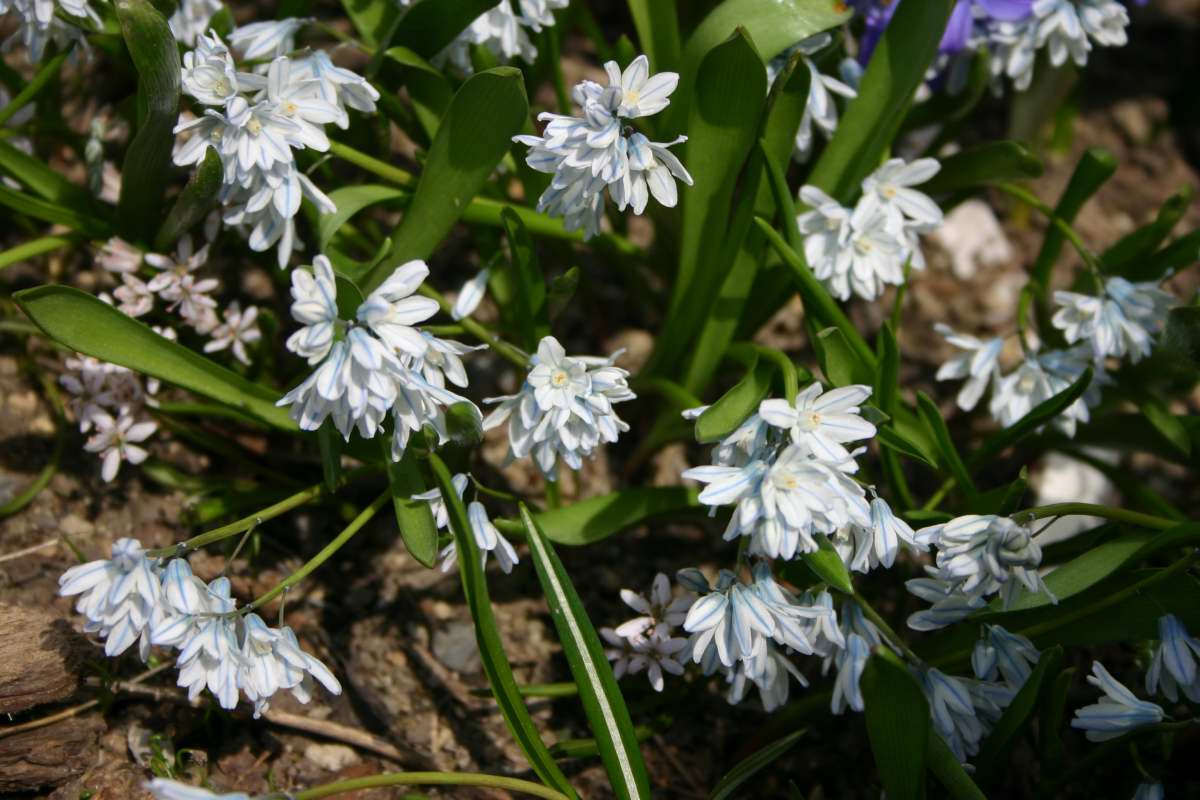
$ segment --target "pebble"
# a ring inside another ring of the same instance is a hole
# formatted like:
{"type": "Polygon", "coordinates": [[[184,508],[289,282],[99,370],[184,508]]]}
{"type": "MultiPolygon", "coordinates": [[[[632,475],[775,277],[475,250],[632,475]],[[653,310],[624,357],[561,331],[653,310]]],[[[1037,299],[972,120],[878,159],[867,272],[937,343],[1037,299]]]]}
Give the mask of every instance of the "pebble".
{"type": "Polygon", "coordinates": [[[304,752],[304,758],[325,770],[331,772],[339,772],[348,767],[359,763],[361,759],[353,749],[345,745],[335,744],[318,744],[314,743],[307,746],[304,752]]]}
{"type": "Polygon", "coordinates": [[[442,629],[435,631],[432,643],[432,653],[446,667],[459,673],[466,674],[477,672],[481,667],[481,663],[473,625],[469,622],[455,622],[442,629]]]}
{"type": "Polygon", "coordinates": [[[91,534],[96,529],[93,524],[74,514],[70,514],[62,519],[59,523],[60,530],[65,534],[72,537],[83,537],[91,534]]]}

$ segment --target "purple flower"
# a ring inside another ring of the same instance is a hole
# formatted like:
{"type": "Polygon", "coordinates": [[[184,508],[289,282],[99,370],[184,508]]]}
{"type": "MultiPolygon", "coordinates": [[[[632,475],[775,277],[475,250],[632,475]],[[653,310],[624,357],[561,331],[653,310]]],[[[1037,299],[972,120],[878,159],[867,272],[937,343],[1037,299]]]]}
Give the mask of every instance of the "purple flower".
{"type": "MultiPolygon", "coordinates": [[[[977,21],[990,21],[1009,22],[1022,19],[1032,13],[1032,0],[958,0],[951,14],[939,46],[939,53],[952,54],[964,50],[968,45],[977,21]]],[[[865,18],[865,30],[860,42],[858,59],[861,63],[866,64],[902,0],[893,0],[880,4],[879,0],[858,0],[854,5],[865,18]]]]}

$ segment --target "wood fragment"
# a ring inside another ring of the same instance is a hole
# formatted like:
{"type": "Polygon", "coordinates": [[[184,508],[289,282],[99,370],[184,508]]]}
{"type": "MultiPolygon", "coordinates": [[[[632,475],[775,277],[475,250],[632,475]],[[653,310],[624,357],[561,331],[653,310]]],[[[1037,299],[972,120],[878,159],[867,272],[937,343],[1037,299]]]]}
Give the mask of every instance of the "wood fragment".
{"type": "Polygon", "coordinates": [[[106,728],[101,715],[95,713],[69,719],[0,739],[0,793],[33,791],[40,788],[60,785],[85,771],[95,760],[98,750],[98,739],[106,728]]]}
{"type": "Polygon", "coordinates": [[[92,647],[82,635],[76,632],[68,621],[48,609],[0,604],[0,714],[14,714],[42,704],[61,701],[71,696],[79,686],[81,665],[92,647]]]}

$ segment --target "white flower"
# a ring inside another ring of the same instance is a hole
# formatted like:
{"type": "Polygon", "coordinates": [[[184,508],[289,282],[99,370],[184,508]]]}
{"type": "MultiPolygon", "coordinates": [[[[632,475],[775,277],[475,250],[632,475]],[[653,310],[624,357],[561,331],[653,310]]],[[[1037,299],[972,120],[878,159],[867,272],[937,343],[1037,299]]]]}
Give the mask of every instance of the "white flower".
{"type": "Polygon", "coordinates": [[[848,568],[864,574],[881,565],[889,569],[894,562],[901,542],[912,548],[917,548],[912,528],[901,519],[895,516],[890,507],[881,497],[873,496],[870,505],[870,527],[863,527],[853,523],[838,530],[832,539],[835,548],[848,568]]]}
{"type": "Polygon", "coordinates": [[[1040,653],[1030,640],[1023,636],[1011,633],[999,625],[984,625],[984,636],[977,641],[971,656],[972,667],[978,679],[995,682],[1001,676],[1008,687],[1019,690],[1032,673],[1032,667],[1039,661],[1040,653]]]}
{"type": "Polygon", "coordinates": [[[324,131],[324,125],[335,122],[346,115],[338,107],[322,98],[304,73],[303,69],[286,57],[282,56],[272,61],[268,71],[267,94],[268,101],[274,106],[274,111],[291,121],[297,127],[296,136],[302,146],[322,152],[329,149],[329,141],[324,131]]]}
{"type": "Polygon", "coordinates": [[[471,279],[466,282],[460,290],[451,312],[451,317],[456,321],[471,315],[477,309],[485,294],[490,273],[490,269],[486,268],[481,270],[471,279]]]}
{"type": "Polygon", "coordinates": [[[313,51],[307,55],[296,58],[292,63],[292,78],[307,77],[314,81],[313,89],[323,101],[334,106],[337,112],[335,123],[339,128],[346,129],[349,125],[349,115],[346,109],[352,109],[365,113],[374,113],[380,96],[378,91],[363,77],[347,69],[335,66],[324,51],[313,51]]]}
{"type": "Polygon", "coordinates": [[[364,438],[373,438],[399,395],[395,376],[404,370],[383,344],[360,328],[349,330],[346,339],[334,343],[326,356],[309,377],[278,401],[279,406],[291,406],[290,415],[303,430],[317,430],[326,418],[332,417],[335,426],[347,441],[352,431],[357,429],[364,438]]]}
{"type": "MultiPolygon", "coordinates": [[[[485,568],[489,553],[494,553],[504,574],[510,574],[514,565],[520,563],[515,550],[490,520],[484,507],[479,501],[472,501],[467,509],[472,536],[480,552],[481,566],[485,568]]],[[[441,570],[446,573],[457,564],[457,544],[454,539],[442,549],[439,555],[442,559],[441,570]]],[[[455,486],[461,497],[462,490],[455,486]]]]}
{"type": "Polygon", "coordinates": [[[238,360],[247,365],[251,363],[245,346],[261,340],[261,332],[257,326],[258,307],[250,306],[243,312],[238,301],[234,301],[223,311],[223,323],[212,331],[211,340],[204,345],[204,352],[213,352],[230,349],[238,360]]]}
{"type": "Polygon", "coordinates": [[[804,247],[807,260],[817,278],[823,281],[832,294],[845,301],[854,293],[866,300],[876,299],[887,285],[901,285],[904,281],[904,265],[911,257],[914,266],[920,266],[917,260],[919,249],[915,247],[913,234],[905,228],[898,229],[892,225],[883,206],[871,199],[876,195],[865,195],[853,211],[844,208],[814,186],[804,186],[801,191],[801,199],[813,209],[798,216],[798,225],[805,238],[804,247]]]}
{"type": "Polygon", "coordinates": [[[683,675],[684,668],[681,658],[688,645],[687,639],[665,635],[654,634],[634,641],[632,645],[633,653],[629,661],[628,674],[635,674],[645,668],[652,688],[658,693],[664,689],[664,671],[673,675],[683,675]]]}
{"type": "Polygon", "coordinates": [[[135,273],[142,264],[143,252],[119,237],[112,237],[104,242],[96,256],[96,264],[105,270],[116,273],[135,273]]]}
{"type": "Polygon", "coordinates": [[[617,627],[616,634],[628,638],[638,637],[664,624],[668,629],[682,624],[694,599],[690,594],[673,599],[669,578],[660,571],[653,580],[649,598],[643,595],[628,589],[622,589],[620,593],[623,602],[641,615],[617,627]]]}
{"type": "Polygon", "coordinates": [[[243,53],[244,58],[252,60],[282,56],[295,49],[294,39],[298,30],[310,21],[304,18],[284,18],[286,19],[255,22],[235,28],[229,36],[230,42],[243,53]]]}
{"type": "Polygon", "coordinates": [[[175,11],[168,21],[171,30],[177,41],[188,46],[193,46],[209,27],[211,19],[223,7],[220,0],[182,0],[176,7],[175,11]]]}
{"type": "Polygon", "coordinates": [[[643,214],[651,194],[663,207],[674,207],[678,200],[677,179],[689,186],[693,185],[693,179],[681,162],[667,147],[687,141],[686,135],[667,143],[652,142],[640,133],[634,133],[629,137],[627,146],[628,170],[623,173],[622,178],[609,186],[609,190],[620,211],[631,205],[635,214],[643,214]]]}
{"type": "Polygon", "coordinates": [[[85,631],[98,633],[105,641],[105,652],[109,657],[120,655],[137,641],[139,645],[139,655],[144,662],[149,656],[150,640],[149,629],[159,605],[160,591],[158,562],[148,559],[139,541],[131,538],[120,538],[113,543],[111,558],[94,561],[68,569],[59,577],[59,595],[64,596],[80,595],[74,609],[86,618],[85,631]]]}
{"type": "Polygon", "coordinates": [[[182,63],[182,89],[204,105],[223,106],[240,92],[239,77],[232,56],[220,38],[215,32],[208,36],[201,35],[195,41],[194,49],[183,54],[182,63]]]}
{"type": "Polygon", "coordinates": [[[271,629],[253,612],[242,617],[243,636],[238,686],[254,704],[256,718],[269,709],[270,699],[280,689],[290,690],[297,700],[306,704],[312,697],[313,677],[334,695],[342,693],[340,683],[324,664],[300,648],[295,635],[290,628],[271,629]]]}
{"type": "Polygon", "coordinates": [[[1146,675],[1145,686],[1147,693],[1154,694],[1160,692],[1172,702],[1177,702],[1180,690],[1191,703],[1200,702],[1200,671],[1197,667],[1196,658],[1200,656],[1200,641],[1189,635],[1181,620],[1173,614],[1167,614],[1159,618],[1159,642],[1146,675]]]}
{"type": "Polygon", "coordinates": [[[1088,741],[1101,742],[1116,738],[1131,730],[1147,725],[1161,722],[1165,715],[1161,707],[1153,703],[1137,699],[1129,689],[1112,677],[1099,661],[1092,661],[1092,675],[1087,677],[1088,682],[1100,689],[1106,695],[1096,703],[1077,710],[1070,726],[1085,731],[1088,741]]]}
{"type": "Polygon", "coordinates": [[[425,331],[420,332],[425,341],[426,347],[422,356],[412,359],[411,369],[419,374],[429,383],[439,388],[445,388],[446,381],[463,389],[468,385],[468,378],[461,356],[471,352],[486,349],[486,345],[469,346],[456,341],[440,339],[425,331]]]}
{"type": "Polygon", "coordinates": [[[940,367],[936,375],[937,381],[966,379],[956,398],[957,406],[966,412],[974,409],[990,384],[1000,380],[999,358],[1003,347],[1003,339],[997,337],[985,340],[956,332],[945,324],[937,323],[934,329],[950,343],[964,352],[951,358],[940,367]]]}
{"type": "Polygon", "coordinates": [[[377,288],[368,295],[356,314],[357,321],[371,330],[388,346],[395,355],[415,357],[423,356],[427,345],[426,341],[413,326],[433,316],[439,309],[437,302],[427,297],[412,296],[430,272],[424,261],[414,260],[401,265],[377,288]]]}
{"type": "MultiPolygon", "coordinates": [[[[852,99],[858,95],[855,89],[834,77],[821,73],[810,57],[829,45],[833,38],[827,33],[821,33],[803,40],[773,60],[772,64],[786,61],[796,49],[802,53],[801,59],[809,74],[808,96],[794,143],[794,157],[801,162],[807,161],[812,152],[814,143],[814,126],[828,138],[836,131],[839,115],[834,95],[852,99]]],[[[777,76],[770,75],[772,84],[777,76]]]]}
{"type": "Polygon", "coordinates": [[[164,296],[164,300],[178,297],[178,289],[184,278],[190,275],[207,263],[209,247],[207,244],[195,251],[190,234],[184,234],[177,243],[175,257],[154,253],[145,254],[144,259],[146,264],[159,271],[148,283],[149,290],[164,296]],[[166,297],[169,292],[173,297],[166,297]]]}
{"type": "MultiPolygon", "coordinates": [[[[179,669],[177,685],[188,689],[189,699],[195,700],[206,687],[216,697],[221,707],[230,710],[236,707],[239,695],[238,672],[244,666],[237,637],[237,615],[233,614],[237,605],[232,597],[228,578],[220,577],[208,584],[205,598],[208,608],[201,614],[176,624],[183,629],[184,636],[174,644],[180,651],[176,664],[179,669]]],[[[157,632],[156,641],[169,642],[169,635],[178,629],[174,627],[157,632]]]]}
{"type": "Polygon", "coordinates": [[[967,595],[957,591],[958,582],[939,578],[937,569],[927,566],[926,570],[931,577],[912,579],[905,583],[908,592],[932,604],[930,608],[913,613],[907,620],[907,626],[914,630],[923,631],[936,630],[961,621],[986,605],[985,599],[979,595],[967,595]]]}
{"type": "Polygon", "coordinates": [[[621,94],[617,115],[624,118],[634,118],[650,116],[664,110],[669,104],[669,97],[678,85],[679,77],[678,73],[667,72],[650,75],[648,58],[644,55],[639,55],[622,72],[616,62],[611,61],[604,64],[610,86],[619,87],[621,94]]]}
{"type": "Polygon", "coordinates": [[[768,424],[788,431],[792,442],[820,460],[832,464],[842,464],[852,457],[843,444],[873,437],[876,432],[875,426],[860,417],[860,406],[870,396],[872,388],[864,385],[855,385],[838,388],[826,392],[820,383],[814,382],[797,394],[793,405],[782,399],[766,399],[759,406],[759,416],[768,424]]]}
{"type": "Polygon", "coordinates": [[[504,0],[478,17],[435,59],[435,63],[448,59],[464,73],[472,72],[470,49],[472,45],[482,46],[505,62],[518,58],[531,64],[537,59],[537,50],[525,28],[536,33],[555,23],[551,11],[567,7],[569,0],[504,0]]]}
{"type": "Polygon", "coordinates": [[[1062,330],[1069,344],[1087,340],[1095,359],[1100,361],[1110,356],[1120,358],[1128,354],[1132,362],[1136,363],[1149,354],[1152,347],[1152,335],[1162,329],[1167,311],[1174,299],[1151,283],[1135,284],[1118,277],[1106,281],[1104,296],[1095,296],[1063,291],[1054,292],[1054,298],[1061,306],[1052,319],[1054,326],[1062,330]]]}
{"type": "Polygon", "coordinates": [[[792,662],[768,642],[751,662],[741,662],[733,668],[724,670],[730,687],[727,693],[727,701],[731,704],[740,703],[751,684],[758,689],[764,711],[770,713],[786,704],[790,693],[791,678],[804,687],[808,687],[808,682],[792,662]]]}
{"type": "Polygon", "coordinates": [[[116,288],[113,292],[119,310],[132,317],[140,317],[153,310],[154,300],[154,294],[147,284],[131,273],[120,273],[122,285],[116,288]]]}
{"type": "MultiPolygon", "coordinates": [[[[449,525],[448,507],[439,488],[435,488],[425,492],[412,495],[411,500],[423,500],[429,504],[431,513],[434,518],[436,527],[440,530],[446,530],[449,525]]],[[[466,474],[460,473],[453,476],[451,482],[459,498],[462,497],[469,483],[469,478],[466,474]]]]}
{"type": "Polygon", "coordinates": [[[970,682],[966,679],[949,676],[934,668],[920,670],[918,676],[930,706],[932,721],[935,729],[961,763],[978,753],[979,744],[988,731],[988,727],[976,712],[976,706],[970,682]]]}
{"type": "Polygon", "coordinates": [[[1165,796],[1163,785],[1158,782],[1143,782],[1138,785],[1133,800],[1164,800],[1165,796]]]}
{"type": "MultiPolygon", "coordinates": [[[[1067,389],[1090,362],[1090,358],[1079,364],[1072,354],[1062,351],[1053,351],[1026,358],[1016,370],[998,380],[993,387],[993,395],[989,408],[993,417],[1005,427],[1013,425],[1042,403],[1067,389]]],[[[1069,437],[1074,436],[1077,422],[1087,422],[1090,415],[1086,396],[1079,398],[1055,418],[1054,425],[1069,437]]]]}
{"type": "Polygon", "coordinates": [[[900,158],[894,158],[887,161],[864,179],[862,186],[865,202],[878,206],[883,209],[886,219],[895,231],[914,225],[927,230],[940,224],[943,218],[942,211],[933,200],[913,187],[924,184],[940,171],[940,163],[934,158],[922,158],[909,163],[900,158]]]}
{"type": "Polygon", "coordinates": [[[499,404],[483,421],[484,431],[508,423],[510,459],[532,455],[546,478],[555,481],[557,461],[561,459],[574,470],[581,467],[583,458],[591,455],[602,442],[613,443],[629,426],[613,411],[613,404],[635,398],[627,383],[628,372],[613,365],[613,361],[619,353],[608,359],[568,356],[554,336],[541,339],[537,352],[531,359],[532,368],[518,394],[499,398],[485,398],[485,402],[499,404]]]}
{"type": "Polygon", "coordinates": [[[321,362],[330,351],[337,331],[338,315],[336,281],[331,262],[324,254],[315,256],[311,270],[300,267],[291,272],[291,289],[292,303],[290,309],[293,318],[304,326],[289,337],[286,344],[289,350],[306,359],[311,366],[321,362]]]}
{"type": "Polygon", "coordinates": [[[86,451],[99,454],[102,460],[101,476],[107,482],[111,482],[117,476],[122,460],[134,465],[142,463],[149,455],[147,451],[139,445],[151,436],[157,429],[156,423],[148,420],[139,422],[130,414],[121,414],[115,419],[107,413],[99,412],[90,419],[96,431],[83,446],[86,451]]]}
{"type": "Polygon", "coordinates": [[[267,173],[277,164],[288,165],[295,159],[291,149],[305,146],[299,125],[289,117],[283,114],[275,103],[264,101],[251,104],[239,95],[226,105],[225,118],[228,124],[221,137],[221,151],[228,175],[231,170],[239,183],[249,182],[256,172],[267,173]]]}
{"type": "Polygon", "coordinates": [[[211,791],[198,787],[163,778],[155,778],[145,784],[145,788],[158,800],[252,800],[248,794],[239,792],[217,794],[211,791]]]}
{"type": "Polygon", "coordinates": [[[866,705],[860,689],[861,677],[871,653],[870,647],[865,639],[856,633],[851,633],[846,639],[846,647],[838,651],[835,660],[838,671],[834,684],[831,705],[832,714],[843,714],[848,707],[855,711],[862,712],[866,705]]]}

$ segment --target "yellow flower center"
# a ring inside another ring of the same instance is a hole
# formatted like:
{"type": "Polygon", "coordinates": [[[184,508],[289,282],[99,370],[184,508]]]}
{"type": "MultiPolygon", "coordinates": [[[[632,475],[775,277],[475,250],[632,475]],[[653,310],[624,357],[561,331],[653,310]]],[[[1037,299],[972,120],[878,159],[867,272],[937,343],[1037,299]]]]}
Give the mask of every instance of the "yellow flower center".
{"type": "Polygon", "coordinates": [[[551,384],[556,388],[561,388],[565,386],[569,383],[569,375],[563,370],[559,369],[554,371],[551,376],[551,384]]]}

